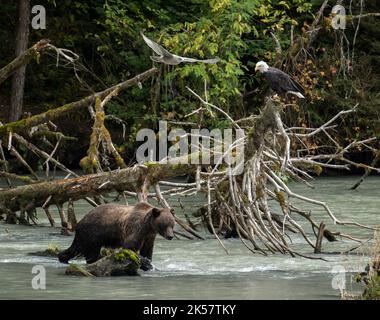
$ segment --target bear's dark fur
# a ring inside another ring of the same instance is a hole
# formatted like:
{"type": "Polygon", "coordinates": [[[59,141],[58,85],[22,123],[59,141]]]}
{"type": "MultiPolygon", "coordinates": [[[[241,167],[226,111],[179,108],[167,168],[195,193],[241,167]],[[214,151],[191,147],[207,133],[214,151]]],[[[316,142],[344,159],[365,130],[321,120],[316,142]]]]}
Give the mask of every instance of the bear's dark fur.
{"type": "Polygon", "coordinates": [[[92,210],[85,216],[81,219],[76,228],[75,237],[71,246],[66,250],[60,253],[58,256],[60,262],[66,263],[71,259],[79,255],[83,255],[88,263],[93,263],[99,259],[101,247],[109,247],[114,248],[121,247],[129,249],[140,253],[141,256],[152,260],[152,256],[155,238],[157,233],[170,241],[173,237],[173,230],[175,222],[173,210],[157,208],[143,202],[133,206],[110,204],[100,205],[92,210]]]}

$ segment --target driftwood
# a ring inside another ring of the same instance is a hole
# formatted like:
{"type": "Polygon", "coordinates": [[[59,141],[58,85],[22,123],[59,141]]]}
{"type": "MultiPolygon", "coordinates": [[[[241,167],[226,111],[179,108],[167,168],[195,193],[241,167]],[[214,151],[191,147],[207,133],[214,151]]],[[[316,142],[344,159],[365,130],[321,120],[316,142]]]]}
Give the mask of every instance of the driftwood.
{"type": "Polygon", "coordinates": [[[360,186],[361,184],[365,179],[371,172],[373,167],[375,167],[377,163],[380,159],[380,148],[376,153],[374,158],[370,166],[370,167],[365,168],[365,172],[364,173],[361,177],[361,178],[349,189],[354,190],[360,186]]]}
{"type": "MultiPolygon", "coordinates": [[[[341,146],[327,131],[333,122],[345,114],[355,112],[357,105],[349,110],[343,110],[319,128],[285,128],[281,119],[282,109],[287,106],[275,98],[269,98],[259,115],[236,121],[227,116],[233,128],[243,123],[248,131],[245,140],[245,153],[244,172],[239,175],[232,175],[220,176],[222,171],[216,165],[206,177],[208,200],[208,207],[206,218],[212,232],[218,240],[218,235],[224,231],[228,233],[237,234],[247,248],[253,252],[264,254],[279,252],[294,255],[305,256],[293,249],[287,235],[287,231],[300,233],[308,244],[318,252],[321,248],[323,236],[329,241],[335,241],[337,236],[344,237],[357,241],[362,241],[346,234],[331,231],[324,228],[324,224],[317,224],[312,218],[311,213],[291,204],[291,199],[295,198],[322,208],[335,224],[356,226],[362,228],[373,229],[377,228],[350,221],[342,221],[335,216],[326,203],[292,192],[284,179],[292,179],[308,184],[305,179],[312,179],[308,172],[319,173],[325,168],[347,169],[351,166],[362,167],[362,164],[357,164],[345,158],[345,153],[352,147],[374,141],[376,137],[360,141],[354,141],[345,147],[341,146]],[[329,154],[309,155],[305,146],[305,141],[318,134],[325,134],[337,150],[329,154]],[[315,234],[318,239],[317,246],[309,237],[297,221],[295,215],[299,215],[309,221],[314,230],[318,231],[319,235],[315,234]],[[281,225],[278,221],[276,211],[268,206],[269,199],[277,202],[283,215],[281,225]],[[307,152],[305,156],[301,156],[303,152],[307,152]],[[298,132],[305,129],[306,133],[298,132]]],[[[194,92],[190,90],[205,106],[220,111],[217,107],[205,101],[194,92]]]]}
{"type": "Polygon", "coordinates": [[[322,222],[321,221],[319,228],[316,243],[314,251],[314,253],[321,253],[322,251],[322,243],[324,235],[325,228],[325,224],[322,222]]]}

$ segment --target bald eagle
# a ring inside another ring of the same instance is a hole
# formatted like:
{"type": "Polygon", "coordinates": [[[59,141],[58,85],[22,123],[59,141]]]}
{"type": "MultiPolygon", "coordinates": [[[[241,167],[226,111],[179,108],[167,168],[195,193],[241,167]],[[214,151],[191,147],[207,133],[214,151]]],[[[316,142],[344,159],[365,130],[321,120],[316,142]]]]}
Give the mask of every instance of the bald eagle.
{"type": "Polygon", "coordinates": [[[269,67],[267,63],[263,61],[259,61],[256,65],[255,70],[260,72],[264,74],[269,85],[276,93],[281,94],[291,94],[295,95],[300,98],[304,98],[304,89],[295,81],[287,74],[282,71],[278,69],[273,67],[269,67]]]}

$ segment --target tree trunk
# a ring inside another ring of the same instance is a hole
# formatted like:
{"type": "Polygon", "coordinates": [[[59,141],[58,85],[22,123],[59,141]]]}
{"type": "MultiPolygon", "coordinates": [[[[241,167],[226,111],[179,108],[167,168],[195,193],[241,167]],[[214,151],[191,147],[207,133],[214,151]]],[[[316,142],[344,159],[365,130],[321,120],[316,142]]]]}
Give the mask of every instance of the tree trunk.
{"type": "MultiPolygon", "coordinates": [[[[30,17],[31,11],[30,4],[30,0],[19,0],[19,17],[16,38],[15,49],[15,53],[16,57],[22,55],[27,49],[28,45],[29,31],[30,17]]],[[[12,122],[17,120],[21,117],[22,113],[23,105],[24,89],[25,79],[26,65],[22,65],[14,74],[12,80],[11,104],[10,109],[9,121],[12,122]]]]}

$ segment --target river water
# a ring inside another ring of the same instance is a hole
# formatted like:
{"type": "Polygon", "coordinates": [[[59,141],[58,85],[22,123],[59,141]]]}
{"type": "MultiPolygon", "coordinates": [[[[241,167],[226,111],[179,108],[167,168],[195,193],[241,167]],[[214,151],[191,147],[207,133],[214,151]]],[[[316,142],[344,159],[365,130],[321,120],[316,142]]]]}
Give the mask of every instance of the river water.
{"type": "MultiPolygon", "coordinates": [[[[209,235],[206,241],[177,239],[168,241],[158,236],[153,255],[155,270],[147,272],[141,272],[141,276],[131,277],[85,278],[64,275],[65,265],[59,263],[56,258],[33,256],[28,253],[45,250],[50,243],[66,249],[74,238],[60,235],[59,230],[48,226],[48,221],[43,214],[39,213],[39,226],[25,226],[0,224],[0,299],[339,299],[339,290],[333,288],[332,281],[338,275],[333,270],[345,270],[346,288],[359,293],[362,287],[352,282],[352,273],[363,269],[368,261],[368,256],[362,252],[348,255],[337,253],[353,247],[357,243],[347,240],[324,244],[324,251],[333,253],[320,255],[329,261],[314,260],[277,254],[266,257],[249,252],[238,239],[222,240],[229,252],[228,256],[218,242],[209,235]],[[43,265],[46,270],[46,290],[33,290],[31,283],[34,276],[31,272],[34,265],[43,265]]],[[[295,191],[327,202],[336,216],[342,220],[351,220],[371,225],[380,225],[380,177],[370,177],[355,191],[347,190],[359,177],[322,177],[313,182],[314,190],[297,183],[290,183],[290,187],[295,191]]],[[[325,212],[317,207],[308,205],[315,219],[325,221],[332,230],[340,230],[366,239],[372,235],[371,231],[351,227],[339,228],[332,226],[325,212]]],[[[299,236],[292,237],[294,248],[306,254],[312,254],[312,250],[299,236]]],[[[182,201],[188,214],[195,210],[201,199],[197,198],[186,198],[182,201]]],[[[75,207],[78,219],[92,208],[85,202],[78,202],[75,207]]],[[[178,215],[184,214],[180,209],[176,211],[178,215]]],[[[58,213],[54,214],[58,222],[58,213]]]]}

